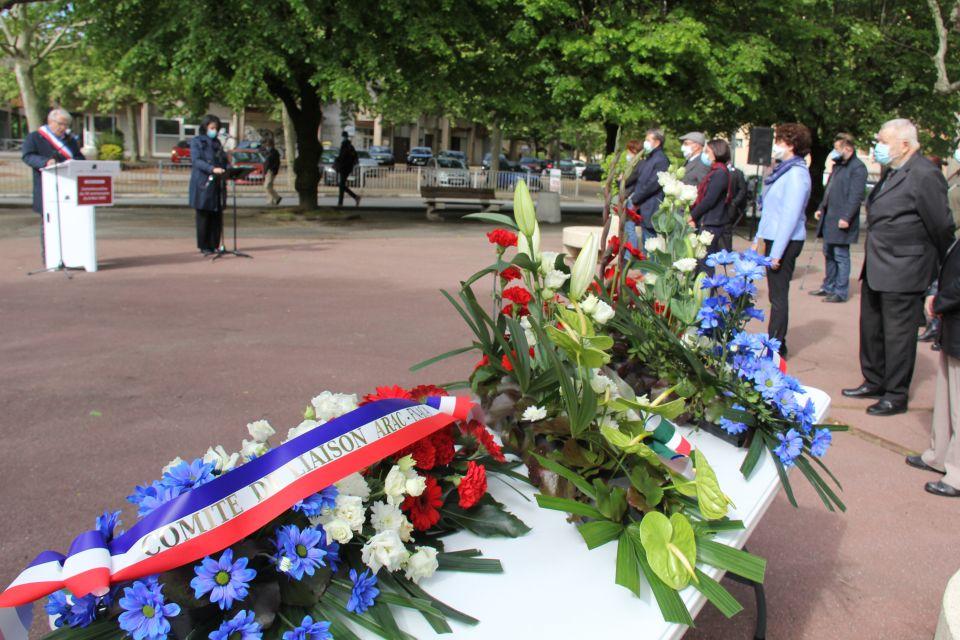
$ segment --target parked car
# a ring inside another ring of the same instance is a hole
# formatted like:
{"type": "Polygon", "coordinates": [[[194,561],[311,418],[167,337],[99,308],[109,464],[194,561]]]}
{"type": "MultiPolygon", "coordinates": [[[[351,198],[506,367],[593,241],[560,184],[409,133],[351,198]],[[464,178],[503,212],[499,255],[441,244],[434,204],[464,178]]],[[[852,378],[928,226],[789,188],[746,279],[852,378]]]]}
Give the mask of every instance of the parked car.
{"type": "Polygon", "coordinates": [[[423,177],[423,184],[427,186],[452,187],[470,187],[470,175],[466,163],[460,159],[441,155],[428,161],[423,177]]]}
{"type": "Polygon", "coordinates": [[[545,162],[538,158],[526,156],[528,157],[521,157],[519,164],[521,168],[529,171],[540,172],[545,168],[545,162]]]}
{"type": "Polygon", "coordinates": [[[583,180],[592,181],[602,181],[602,166],[598,163],[587,163],[584,168],[581,177],[583,180]]]}
{"type": "Polygon", "coordinates": [[[192,164],[189,141],[185,140],[180,140],[174,147],[171,152],[171,162],[175,164],[188,164],[186,165],[192,164]]]}
{"type": "Polygon", "coordinates": [[[262,184],[264,180],[264,162],[263,158],[259,152],[255,150],[246,148],[232,150],[227,153],[230,164],[236,167],[247,168],[253,169],[243,178],[237,180],[237,184],[262,184]]]}
{"type": "Polygon", "coordinates": [[[383,166],[393,166],[395,162],[394,155],[390,147],[386,146],[374,145],[367,148],[370,156],[377,161],[378,165],[383,166]]]}
{"type": "MultiPolygon", "coordinates": [[[[508,159],[505,154],[501,153],[499,161],[499,171],[513,171],[519,169],[519,164],[508,159]]],[[[481,165],[483,169],[490,170],[492,154],[488,152],[484,156],[481,165]]]]}
{"type": "Polygon", "coordinates": [[[433,159],[433,153],[431,147],[413,147],[409,152],[406,159],[406,164],[414,166],[426,166],[429,160],[433,159]]]}
{"type": "Polygon", "coordinates": [[[537,192],[542,190],[542,185],[540,173],[522,170],[520,171],[500,171],[497,180],[497,188],[500,190],[513,190],[517,182],[522,181],[526,181],[529,192],[537,192]]]}
{"type": "Polygon", "coordinates": [[[572,179],[576,177],[577,173],[577,169],[573,161],[568,159],[560,159],[554,167],[560,169],[562,177],[572,179]]]}
{"type": "MultiPolygon", "coordinates": [[[[338,184],[338,178],[334,163],[339,152],[339,149],[324,149],[321,155],[321,159],[319,164],[322,175],[323,184],[327,186],[334,186],[338,184]]],[[[368,169],[379,166],[377,160],[371,157],[367,150],[358,150],[358,167],[362,167],[368,169]]],[[[347,179],[348,185],[354,185],[358,183],[358,172],[355,170],[347,179]]]]}
{"type": "Polygon", "coordinates": [[[583,160],[576,159],[572,161],[574,166],[576,176],[581,177],[586,164],[583,160]]]}
{"type": "Polygon", "coordinates": [[[442,150],[438,155],[438,157],[449,158],[453,158],[461,161],[465,165],[467,165],[467,157],[465,152],[456,150],[442,150]]]}

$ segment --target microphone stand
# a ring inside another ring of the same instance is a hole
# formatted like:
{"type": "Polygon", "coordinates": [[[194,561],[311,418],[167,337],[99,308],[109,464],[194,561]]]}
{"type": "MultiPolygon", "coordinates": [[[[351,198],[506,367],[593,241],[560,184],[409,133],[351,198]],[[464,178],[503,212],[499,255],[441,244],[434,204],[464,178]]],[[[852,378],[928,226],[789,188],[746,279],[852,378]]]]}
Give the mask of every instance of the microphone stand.
{"type": "Polygon", "coordinates": [[[223,201],[226,202],[227,190],[229,182],[233,182],[232,198],[233,238],[233,249],[229,250],[224,247],[225,243],[221,242],[221,246],[212,259],[213,262],[227,254],[239,257],[250,258],[254,257],[238,250],[237,235],[238,226],[237,219],[237,180],[242,178],[249,174],[252,170],[243,168],[233,167],[228,167],[221,176],[222,184],[224,188],[223,201]]]}
{"type": "MultiPolygon", "coordinates": [[[[30,276],[41,273],[45,273],[57,271],[62,271],[66,276],[68,280],[72,280],[72,275],[69,268],[65,264],[63,256],[62,229],[62,224],[59,195],[59,169],[60,163],[56,162],[54,166],[56,202],[57,222],[57,234],[59,262],[56,266],[28,272],[27,275],[30,276]]],[[[43,217],[47,216],[46,211],[42,212],[41,224],[44,225],[43,217]]],[[[41,177],[41,197],[43,192],[42,185],[42,174],[41,177]]],[[[45,252],[45,241],[46,235],[44,232],[44,254],[45,252]]]]}

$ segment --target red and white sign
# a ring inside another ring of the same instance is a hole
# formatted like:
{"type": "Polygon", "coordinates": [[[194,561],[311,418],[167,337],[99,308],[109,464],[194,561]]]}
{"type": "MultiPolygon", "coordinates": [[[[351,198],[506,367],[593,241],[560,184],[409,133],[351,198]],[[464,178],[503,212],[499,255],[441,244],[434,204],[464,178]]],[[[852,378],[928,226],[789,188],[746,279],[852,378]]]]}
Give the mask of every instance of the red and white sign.
{"type": "Polygon", "coordinates": [[[95,175],[91,176],[77,176],[77,203],[81,206],[112,206],[113,200],[112,177],[108,175],[95,175]]]}

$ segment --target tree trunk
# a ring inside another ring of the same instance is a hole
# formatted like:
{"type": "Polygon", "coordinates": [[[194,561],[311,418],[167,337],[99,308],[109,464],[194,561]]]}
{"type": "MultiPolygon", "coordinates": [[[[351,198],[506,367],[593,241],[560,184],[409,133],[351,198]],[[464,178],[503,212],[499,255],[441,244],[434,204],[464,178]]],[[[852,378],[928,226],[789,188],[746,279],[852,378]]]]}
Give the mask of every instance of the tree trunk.
{"type": "Polygon", "coordinates": [[[13,68],[20,93],[24,111],[27,118],[29,130],[34,131],[44,124],[40,108],[32,65],[29,60],[21,58],[12,58],[13,68]]]}
{"type": "Polygon", "coordinates": [[[288,173],[288,188],[294,188],[296,174],[295,167],[295,159],[297,155],[294,126],[287,107],[281,102],[283,132],[285,151],[284,157],[288,173]]]}
{"type": "Polygon", "coordinates": [[[488,187],[496,189],[498,183],[497,179],[500,168],[500,162],[499,157],[501,152],[502,138],[502,132],[498,124],[493,124],[491,128],[492,139],[491,152],[490,170],[488,178],[488,187]]]}
{"type": "Polygon", "coordinates": [[[605,154],[608,155],[612,154],[615,149],[619,127],[616,123],[604,122],[605,138],[605,154]]]}
{"type": "Polygon", "coordinates": [[[322,112],[318,100],[314,100],[315,104],[304,104],[299,115],[293,119],[296,133],[297,156],[294,162],[295,180],[295,188],[298,194],[299,208],[303,210],[312,210],[317,208],[318,202],[318,188],[320,180],[320,172],[319,165],[322,153],[322,146],[318,137],[318,132],[322,117],[322,112]]]}
{"type": "Polygon", "coordinates": [[[133,162],[139,162],[141,158],[139,143],[139,137],[137,127],[137,116],[134,103],[128,103],[125,107],[126,118],[128,122],[129,139],[130,149],[130,157],[133,162]]]}

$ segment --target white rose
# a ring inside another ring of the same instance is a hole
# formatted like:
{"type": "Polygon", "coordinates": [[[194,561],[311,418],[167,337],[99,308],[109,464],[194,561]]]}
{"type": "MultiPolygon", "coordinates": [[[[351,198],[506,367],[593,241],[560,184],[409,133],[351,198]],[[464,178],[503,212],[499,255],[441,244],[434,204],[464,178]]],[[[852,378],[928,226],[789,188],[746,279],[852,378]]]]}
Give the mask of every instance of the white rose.
{"type": "Polygon", "coordinates": [[[334,519],[327,522],[322,525],[328,539],[333,540],[341,544],[345,544],[351,540],[353,536],[353,531],[349,522],[335,517],[334,519]]]}
{"type": "Polygon", "coordinates": [[[683,185],[677,181],[673,181],[663,186],[664,195],[670,197],[675,197],[679,196],[682,190],[683,185]]]}
{"type": "Polygon", "coordinates": [[[231,470],[236,467],[241,456],[237,453],[228,454],[222,445],[218,445],[215,447],[209,447],[203,458],[203,462],[208,463],[212,463],[218,472],[223,473],[231,470]]]}
{"type": "Polygon", "coordinates": [[[416,547],[416,552],[409,557],[405,569],[405,577],[417,584],[422,579],[432,577],[438,568],[437,553],[436,549],[428,546],[416,547]]]}
{"type": "Polygon", "coordinates": [[[709,246],[713,242],[714,238],[714,234],[705,230],[700,232],[697,236],[697,240],[701,245],[705,246],[709,246]]]}
{"type": "Polygon", "coordinates": [[[591,294],[584,298],[580,305],[583,312],[587,314],[592,314],[597,307],[599,300],[595,295],[591,294]]]}
{"type": "Polygon", "coordinates": [[[335,505],[333,513],[335,519],[341,519],[347,522],[353,530],[359,532],[362,528],[365,521],[365,511],[361,500],[358,496],[338,495],[335,501],[335,505]]]}
{"type": "Polygon", "coordinates": [[[597,323],[603,325],[615,316],[615,312],[610,305],[603,301],[599,301],[591,315],[597,323]]]}
{"type": "Polygon", "coordinates": [[[405,484],[405,490],[408,496],[418,497],[425,491],[426,485],[425,477],[413,473],[412,476],[408,474],[405,484]]]}
{"type": "Polygon", "coordinates": [[[702,259],[706,257],[707,253],[707,246],[701,245],[703,244],[698,244],[694,251],[696,259],[702,259]]]}
{"type": "Polygon", "coordinates": [[[183,463],[185,461],[180,457],[178,456],[172,460],[163,468],[162,473],[166,473],[183,463]]]}
{"type": "Polygon", "coordinates": [[[367,541],[362,548],[361,553],[362,560],[371,570],[374,574],[385,566],[390,572],[398,570],[406,562],[410,555],[396,531],[392,530],[387,530],[376,534],[367,541]]]}
{"type": "Polygon", "coordinates": [[[692,272],[696,268],[697,264],[697,258],[681,258],[674,262],[672,266],[681,272],[692,272]]]}
{"type": "Polygon", "coordinates": [[[387,503],[379,500],[370,506],[370,522],[376,531],[393,530],[397,531],[404,542],[409,541],[413,529],[412,525],[402,512],[399,507],[387,503]]]}
{"type": "Polygon", "coordinates": [[[258,442],[265,442],[276,433],[267,420],[258,420],[248,424],[247,427],[249,433],[254,440],[258,442]]]}
{"type": "Polygon", "coordinates": [[[661,186],[664,187],[671,184],[675,184],[676,182],[675,178],[668,172],[664,171],[665,172],[658,172],[657,175],[658,181],[661,186]]]}
{"type": "Polygon", "coordinates": [[[269,447],[264,443],[253,440],[249,441],[245,439],[242,442],[241,452],[240,452],[244,459],[248,461],[252,459],[260,456],[269,451],[269,447]]]}
{"type": "Polygon", "coordinates": [[[303,420],[299,425],[289,430],[287,436],[287,441],[291,440],[305,433],[306,433],[319,426],[321,423],[315,420],[303,420]]]}
{"type": "Polygon", "coordinates": [[[607,376],[597,372],[600,370],[594,370],[594,374],[590,381],[590,385],[594,392],[598,394],[603,394],[607,389],[611,389],[612,393],[616,388],[615,383],[607,376]]]}
{"type": "Polygon", "coordinates": [[[653,273],[643,273],[643,282],[652,286],[657,282],[657,275],[653,273]]]}
{"type": "Polygon", "coordinates": [[[355,394],[341,394],[325,391],[312,399],[311,403],[314,408],[316,419],[322,423],[327,422],[347,413],[357,408],[358,399],[355,394]]]}
{"type": "Polygon", "coordinates": [[[547,416],[547,412],[544,407],[534,406],[530,406],[525,409],[521,417],[521,420],[526,421],[536,421],[545,419],[547,416]]]}
{"type": "Polygon", "coordinates": [[[359,497],[365,501],[370,497],[370,488],[367,482],[359,472],[355,472],[338,481],[335,485],[340,494],[350,495],[359,497]]]}
{"type": "Polygon", "coordinates": [[[526,341],[529,346],[535,346],[537,342],[536,334],[532,330],[532,326],[529,319],[529,316],[525,316],[520,319],[520,324],[524,331],[526,341]]]}
{"type": "Polygon", "coordinates": [[[403,501],[406,484],[406,478],[399,466],[394,465],[387,474],[384,484],[384,491],[390,504],[398,504],[403,501]]]}
{"type": "Polygon", "coordinates": [[[693,185],[687,185],[685,184],[680,187],[678,198],[682,201],[689,203],[693,202],[697,199],[698,195],[697,187],[693,185]]]}
{"type": "Polygon", "coordinates": [[[644,249],[648,254],[653,253],[656,251],[666,252],[666,243],[664,238],[657,236],[646,239],[644,245],[644,249]]]}
{"type": "Polygon", "coordinates": [[[540,269],[541,273],[548,275],[554,270],[556,259],[559,255],[559,252],[545,251],[541,253],[539,270],[540,269]]]}
{"type": "Polygon", "coordinates": [[[551,270],[546,275],[544,281],[545,286],[549,289],[556,290],[561,288],[566,280],[570,277],[570,275],[559,270],[551,270]]]}

